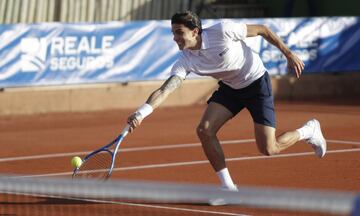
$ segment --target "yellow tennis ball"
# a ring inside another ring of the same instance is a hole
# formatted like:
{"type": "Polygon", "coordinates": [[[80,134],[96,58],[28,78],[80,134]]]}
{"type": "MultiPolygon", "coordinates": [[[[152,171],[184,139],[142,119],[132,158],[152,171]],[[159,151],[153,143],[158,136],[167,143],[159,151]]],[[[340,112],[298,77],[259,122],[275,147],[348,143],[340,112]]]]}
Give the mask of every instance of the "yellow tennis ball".
{"type": "Polygon", "coordinates": [[[74,157],[73,157],[71,161],[71,165],[75,168],[79,168],[80,167],[82,163],[82,159],[80,157],[76,156],[74,157]]]}

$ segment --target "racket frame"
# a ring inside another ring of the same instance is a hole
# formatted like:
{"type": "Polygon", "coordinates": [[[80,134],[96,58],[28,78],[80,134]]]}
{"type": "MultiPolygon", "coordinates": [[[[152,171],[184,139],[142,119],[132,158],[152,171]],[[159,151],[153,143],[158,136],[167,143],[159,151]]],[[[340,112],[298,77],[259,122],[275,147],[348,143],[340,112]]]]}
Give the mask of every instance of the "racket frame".
{"type": "Polygon", "coordinates": [[[110,168],[106,177],[105,180],[109,178],[111,176],[115,163],[116,155],[121,144],[121,143],[128,133],[129,131],[130,125],[127,124],[124,128],[123,130],[113,141],[106,145],[96,150],[85,156],[85,157],[82,161],[82,162],[81,166],[74,169],[72,176],[73,179],[79,171],[82,165],[90,158],[94,155],[104,151],[109,153],[110,154],[112,158],[112,162],[110,168]],[[109,148],[115,144],[116,143],[113,153],[109,148]]]}

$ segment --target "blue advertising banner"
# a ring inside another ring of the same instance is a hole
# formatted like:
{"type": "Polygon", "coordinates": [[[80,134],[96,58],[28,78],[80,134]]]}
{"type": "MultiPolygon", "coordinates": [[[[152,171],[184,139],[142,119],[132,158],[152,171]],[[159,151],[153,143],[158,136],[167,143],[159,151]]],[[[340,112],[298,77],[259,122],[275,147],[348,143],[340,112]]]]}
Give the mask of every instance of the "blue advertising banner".
{"type": "MultiPolygon", "coordinates": [[[[171,68],[180,53],[174,42],[170,27],[170,21],[143,21],[141,22],[115,22],[92,24],[43,23],[28,25],[21,24],[0,26],[0,87],[52,85],[134,81],[145,80],[162,80],[168,77],[171,68]]],[[[232,21],[250,24],[263,24],[268,26],[281,37],[290,48],[299,55],[306,65],[304,73],[319,72],[337,72],[360,71],[360,57],[356,54],[360,48],[360,17],[325,17],[323,18],[259,19],[236,19],[232,21]]],[[[260,37],[253,37],[244,40],[254,51],[259,53],[268,70],[272,74],[286,74],[286,60],[279,50],[260,37]]],[[[204,28],[222,20],[203,20],[204,28]]]]}
{"type": "MultiPolygon", "coordinates": [[[[305,68],[304,73],[319,72],[337,72],[360,71],[360,56],[356,53],[360,46],[360,17],[325,17],[321,18],[295,18],[263,19],[255,20],[257,19],[240,20],[245,23],[264,24],[271,28],[277,35],[281,37],[285,44],[303,60],[305,64],[305,68]]],[[[255,51],[259,53],[266,67],[271,74],[285,74],[287,70],[287,64],[286,59],[279,50],[260,37],[248,38],[247,44],[252,47],[255,51]]]]}

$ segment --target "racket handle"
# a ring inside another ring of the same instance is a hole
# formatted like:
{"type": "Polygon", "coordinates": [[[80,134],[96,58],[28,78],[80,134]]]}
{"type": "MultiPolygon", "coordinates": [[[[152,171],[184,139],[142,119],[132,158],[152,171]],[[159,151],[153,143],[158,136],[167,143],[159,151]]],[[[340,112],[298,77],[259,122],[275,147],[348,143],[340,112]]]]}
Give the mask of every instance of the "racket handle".
{"type": "Polygon", "coordinates": [[[130,127],[129,123],[128,125],[127,123],[126,125],[121,133],[123,136],[124,137],[128,134],[130,127]]]}

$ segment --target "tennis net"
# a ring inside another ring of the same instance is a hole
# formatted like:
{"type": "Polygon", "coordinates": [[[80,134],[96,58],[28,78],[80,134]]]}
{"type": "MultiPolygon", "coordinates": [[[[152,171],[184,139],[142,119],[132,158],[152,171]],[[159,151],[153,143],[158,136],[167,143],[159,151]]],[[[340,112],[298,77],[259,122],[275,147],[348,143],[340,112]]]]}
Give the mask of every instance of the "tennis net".
{"type": "Polygon", "coordinates": [[[78,180],[47,178],[26,178],[14,176],[0,176],[0,215],[105,215],[234,215],[267,215],[268,211],[277,211],[285,215],[301,212],[305,214],[310,213],[344,215],[359,215],[359,205],[355,205],[359,199],[357,194],[348,192],[316,191],[273,188],[240,187],[238,192],[224,191],[213,185],[178,184],[172,183],[114,180],[103,182],[88,180],[78,180]],[[217,203],[228,204],[224,206],[210,206],[217,203]]]}

